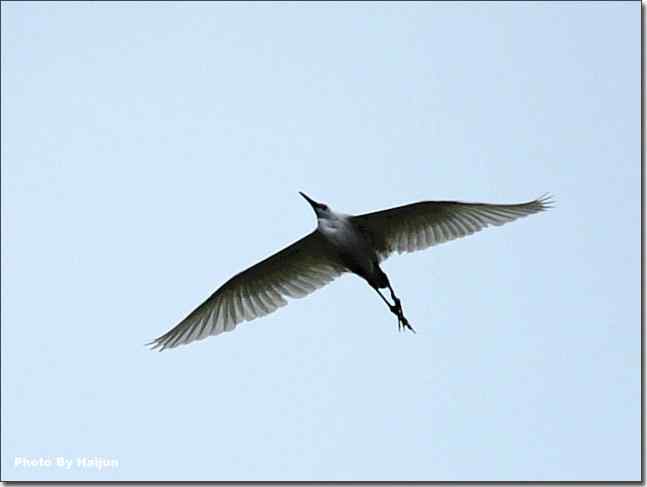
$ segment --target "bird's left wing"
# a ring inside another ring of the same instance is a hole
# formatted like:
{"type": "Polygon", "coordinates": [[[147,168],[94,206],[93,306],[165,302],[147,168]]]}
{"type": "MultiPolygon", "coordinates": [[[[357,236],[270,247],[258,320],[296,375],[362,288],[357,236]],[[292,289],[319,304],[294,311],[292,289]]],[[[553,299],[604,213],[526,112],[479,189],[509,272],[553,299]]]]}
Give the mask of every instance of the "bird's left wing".
{"type": "Polygon", "coordinates": [[[453,201],[426,201],[353,217],[353,221],[370,236],[381,260],[396,252],[400,253],[421,250],[447,241],[466,236],[492,225],[498,226],[532,214],[551,208],[552,200],[548,195],[529,202],[517,204],[501,204],[469,203],[453,201]]]}
{"type": "Polygon", "coordinates": [[[149,344],[152,349],[162,350],[185,344],[227,331],[232,331],[239,322],[252,320],[268,314],[287,304],[286,297],[301,298],[324,286],[346,270],[331,257],[319,233],[312,233],[275,254],[230,279],[175,327],[149,344]]]}

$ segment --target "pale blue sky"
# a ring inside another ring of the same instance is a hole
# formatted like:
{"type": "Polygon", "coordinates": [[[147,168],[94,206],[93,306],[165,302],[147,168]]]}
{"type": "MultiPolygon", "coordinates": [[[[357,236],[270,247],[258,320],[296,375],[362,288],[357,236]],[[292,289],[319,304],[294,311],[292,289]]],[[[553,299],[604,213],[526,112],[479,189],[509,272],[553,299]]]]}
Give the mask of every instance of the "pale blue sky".
{"type": "Polygon", "coordinates": [[[638,480],[640,469],[640,2],[532,3],[320,3],[314,4],[36,3],[2,3],[2,480],[638,480]],[[301,190],[343,212],[360,213],[424,199],[520,202],[550,191],[558,200],[555,210],[412,255],[393,257],[384,265],[418,334],[398,334],[394,317],[364,281],[349,275],[268,317],[239,326],[237,331],[164,353],[152,353],[143,344],[167,330],[233,274],[299,238],[315,226],[312,211],[296,192],[301,190]],[[119,469],[101,471],[14,468],[14,457],[96,456],[118,458],[119,469]]]}

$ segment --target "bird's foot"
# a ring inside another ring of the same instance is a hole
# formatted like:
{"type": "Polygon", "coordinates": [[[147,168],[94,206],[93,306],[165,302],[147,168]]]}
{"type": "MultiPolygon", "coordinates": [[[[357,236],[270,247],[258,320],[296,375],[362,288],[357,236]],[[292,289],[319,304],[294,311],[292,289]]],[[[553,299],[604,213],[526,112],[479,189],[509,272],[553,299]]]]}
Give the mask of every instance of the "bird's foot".
{"type": "Polygon", "coordinates": [[[404,315],[401,313],[398,317],[398,326],[399,330],[403,330],[407,329],[411,331],[411,332],[415,334],[415,330],[410,324],[404,315]]]}
{"type": "Polygon", "coordinates": [[[411,332],[416,333],[414,328],[410,324],[404,315],[400,302],[397,299],[396,305],[390,306],[391,311],[397,316],[398,320],[398,331],[402,331],[406,329],[410,330],[411,332]]]}

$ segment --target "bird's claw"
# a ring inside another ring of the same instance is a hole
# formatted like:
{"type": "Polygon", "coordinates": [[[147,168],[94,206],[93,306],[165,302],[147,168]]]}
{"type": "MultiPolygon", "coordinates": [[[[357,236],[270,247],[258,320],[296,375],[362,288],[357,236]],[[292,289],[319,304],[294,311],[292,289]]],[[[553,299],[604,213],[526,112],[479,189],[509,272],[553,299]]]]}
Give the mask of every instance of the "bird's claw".
{"type": "Polygon", "coordinates": [[[411,331],[411,332],[415,334],[416,333],[414,328],[410,325],[407,319],[401,314],[398,318],[398,326],[399,330],[403,330],[407,329],[411,331]]]}
{"type": "Polygon", "coordinates": [[[397,300],[395,306],[391,306],[391,311],[397,316],[398,320],[398,331],[402,331],[406,329],[410,330],[411,332],[416,333],[414,328],[410,324],[404,315],[399,300],[397,300]]]}

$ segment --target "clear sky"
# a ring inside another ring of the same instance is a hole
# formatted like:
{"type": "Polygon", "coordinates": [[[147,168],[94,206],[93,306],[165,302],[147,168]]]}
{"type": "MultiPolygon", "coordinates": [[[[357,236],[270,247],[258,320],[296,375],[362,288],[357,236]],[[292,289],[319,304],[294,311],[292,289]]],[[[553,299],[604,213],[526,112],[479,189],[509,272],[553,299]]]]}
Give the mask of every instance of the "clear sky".
{"type": "Polygon", "coordinates": [[[640,2],[524,3],[52,3],[4,2],[2,12],[2,480],[638,480],[640,474],[640,2]],[[393,257],[383,263],[417,335],[398,333],[395,318],[363,280],[348,274],[311,296],[224,335],[162,353],[150,352],[143,344],[168,330],[229,277],[304,235],[314,227],[314,214],[296,191],[302,191],[344,213],[361,213],[429,198],[518,203],[551,191],[558,203],[556,209],[415,254],[393,257]],[[103,469],[14,466],[16,458],[96,457],[118,460],[118,466],[103,469]]]}

